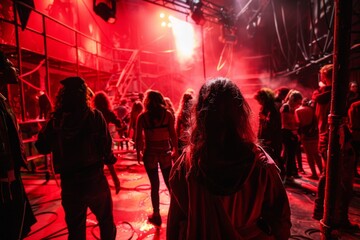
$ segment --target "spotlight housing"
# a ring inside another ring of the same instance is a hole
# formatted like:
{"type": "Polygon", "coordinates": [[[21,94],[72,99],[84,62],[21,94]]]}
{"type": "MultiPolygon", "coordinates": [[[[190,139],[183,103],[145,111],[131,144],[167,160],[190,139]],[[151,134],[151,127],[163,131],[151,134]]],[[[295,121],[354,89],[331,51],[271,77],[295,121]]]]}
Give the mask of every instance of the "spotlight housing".
{"type": "Polygon", "coordinates": [[[116,19],[115,17],[116,13],[116,0],[111,0],[111,7],[105,3],[103,2],[96,4],[96,0],[94,0],[93,11],[105,21],[112,24],[115,23],[116,19]]]}
{"type": "Polygon", "coordinates": [[[206,20],[205,19],[203,12],[201,8],[202,8],[202,3],[200,0],[199,2],[195,4],[192,8],[192,12],[191,17],[194,22],[198,25],[204,25],[206,20]]]}

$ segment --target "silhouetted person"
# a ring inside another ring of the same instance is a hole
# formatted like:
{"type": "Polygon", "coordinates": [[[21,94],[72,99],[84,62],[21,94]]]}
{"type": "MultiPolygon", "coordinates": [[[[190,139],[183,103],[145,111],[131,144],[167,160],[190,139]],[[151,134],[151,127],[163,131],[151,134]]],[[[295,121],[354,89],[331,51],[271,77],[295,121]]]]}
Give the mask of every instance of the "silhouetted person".
{"type": "Polygon", "coordinates": [[[290,209],[287,195],[279,174],[279,170],[274,162],[266,152],[255,144],[255,137],[251,127],[250,118],[250,108],[237,86],[226,78],[217,78],[206,83],[201,87],[195,108],[196,112],[194,117],[196,122],[191,137],[191,144],[173,166],[170,177],[171,200],[167,225],[167,239],[195,239],[199,240],[232,239],[270,239],[285,240],[289,239],[291,226],[290,215],[290,209]]]}
{"type": "Polygon", "coordinates": [[[283,105],[284,101],[290,90],[291,89],[283,86],[274,90],[275,94],[275,105],[277,110],[280,111],[281,106],[283,105]]]}
{"type": "Polygon", "coordinates": [[[191,118],[191,114],[194,101],[194,90],[190,89],[188,89],[182,96],[179,107],[176,114],[176,120],[175,127],[178,139],[178,148],[179,154],[180,156],[183,150],[190,142],[190,138],[191,118]]]}
{"type": "Polygon", "coordinates": [[[311,106],[311,102],[308,98],[304,98],[300,107],[295,110],[296,119],[299,125],[299,133],[303,148],[312,174],[309,178],[316,180],[318,179],[318,175],[316,169],[316,165],[318,168],[321,175],[323,167],[322,160],[318,150],[318,130],[317,121],[314,108],[311,106]]]}
{"type": "Polygon", "coordinates": [[[143,161],[151,186],[151,200],[153,208],[153,214],[147,219],[155,225],[160,226],[162,222],[160,214],[159,189],[160,185],[158,171],[158,166],[160,166],[164,181],[169,190],[169,176],[172,164],[172,158],[176,158],[178,154],[177,141],[174,125],[174,116],[167,110],[163,96],[160,92],[153,90],[147,90],[144,101],[144,111],[139,115],[137,120],[136,135],[137,156],[138,162],[143,161]]]}
{"type": "Polygon", "coordinates": [[[285,101],[280,110],[282,127],[281,131],[283,144],[283,154],[286,166],[286,181],[291,183],[294,179],[292,178],[300,178],[296,164],[296,157],[297,151],[299,147],[298,124],[295,117],[295,110],[301,105],[303,97],[300,92],[295,90],[291,90],[288,95],[285,101]]]}
{"type": "Polygon", "coordinates": [[[130,118],[129,125],[128,136],[131,137],[134,143],[134,150],[136,147],[136,143],[135,145],[136,137],[136,125],[137,119],[139,115],[143,110],[144,107],[141,101],[140,100],[136,100],[133,104],[130,113],[130,118]]]}
{"type": "MultiPolygon", "coordinates": [[[[18,123],[14,114],[5,96],[0,93],[0,197],[0,239],[13,240],[21,239],[27,236],[30,231],[31,226],[36,222],[36,220],[25,192],[21,177],[20,168],[22,167],[27,168],[25,152],[18,123]]],[[[8,84],[17,84],[18,82],[16,70],[11,63],[1,51],[0,54],[0,89],[5,89],[8,84]]]]}
{"type": "Polygon", "coordinates": [[[175,110],[172,102],[170,98],[168,97],[164,97],[164,99],[166,106],[167,110],[171,112],[174,117],[175,117],[175,110]]]}
{"type": "Polygon", "coordinates": [[[83,79],[79,77],[70,77],[61,81],[62,86],[59,90],[56,99],[55,111],[48,122],[39,133],[36,147],[40,153],[53,153],[53,160],[55,171],[60,173],[62,206],[65,212],[65,219],[68,229],[69,234],[68,239],[86,239],[86,225],[87,209],[89,208],[96,217],[99,225],[101,239],[115,239],[116,233],[116,228],[113,217],[113,208],[110,190],[104,171],[104,163],[109,169],[114,167],[116,159],[112,151],[112,140],[108,130],[106,122],[100,111],[90,108],[90,99],[88,87],[83,79]]]}
{"type": "MultiPolygon", "coordinates": [[[[121,120],[117,118],[116,114],[112,111],[112,107],[109,99],[107,95],[104,91],[100,91],[100,92],[95,93],[92,99],[94,107],[102,113],[106,123],[107,123],[108,128],[110,123],[111,123],[115,125],[117,129],[121,129],[124,125],[121,120]]],[[[109,170],[113,181],[115,186],[116,192],[117,194],[120,190],[120,182],[116,173],[113,167],[110,167],[109,170]]]]}
{"type": "Polygon", "coordinates": [[[52,110],[52,105],[50,100],[48,96],[44,91],[40,91],[40,95],[38,97],[38,101],[40,113],[39,114],[39,119],[47,119],[49,118],[49,114],[52,110]]]}
{"type": "Polygon", "coordinates": [[[281,131],[281,120],[280,113],[275,104],[275,94],[271,89],[267,88],[263,88],[256,92],[254,97],[256,101],[257,100],[261,107],[259,113],[259,124],[257,137],[260,144],[267,151],[277,164],[281,171],[282,178],[285,177],[285,165],[283,160],[281,156],[282,147],[282,143],[281,136],[278,135],[281,131]]]}

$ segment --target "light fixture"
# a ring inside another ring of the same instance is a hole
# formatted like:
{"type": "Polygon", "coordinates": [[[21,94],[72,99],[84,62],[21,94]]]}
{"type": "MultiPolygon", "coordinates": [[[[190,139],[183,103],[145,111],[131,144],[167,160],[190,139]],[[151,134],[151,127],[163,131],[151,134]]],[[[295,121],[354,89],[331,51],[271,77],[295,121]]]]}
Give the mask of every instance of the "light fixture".
{"type": "Polygon", "coordinates": [[[202,9],[201,9],[203,4],[201,3],[203,2],[199,1],[193,5],[192,8],[192,12],[191,17],[194,22],[198,25],[204,25],[205,21],[205,18],[202,9]]]}
{"type": "Polygon", "coordinates": [[[111,7],[106,3],[105,2],[101,2],[97,4],[96,5],[96,0],[94,0],[93,4],[93,8],[94,12],[104,20],[109,23],[115,23],[116,19],[115,17],[116,13],[116,0],[112,0],[110,1],[111,7]]]}

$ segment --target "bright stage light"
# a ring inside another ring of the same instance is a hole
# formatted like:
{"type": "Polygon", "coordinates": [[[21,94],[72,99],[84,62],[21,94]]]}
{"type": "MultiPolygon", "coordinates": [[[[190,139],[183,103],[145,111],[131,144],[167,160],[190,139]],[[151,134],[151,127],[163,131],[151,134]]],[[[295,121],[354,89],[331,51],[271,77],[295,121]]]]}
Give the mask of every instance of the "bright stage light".
{"type": "Polygon", "coordinates": [[[195,34],[194,30],[193,25],[187,22],[181,20],[171,16],[170,15],[169,19],[172,25],[173,33],[174,36],[177,53],[179,60],[183,61],[190,60],[194,53],[195,43],[195,34]]]}

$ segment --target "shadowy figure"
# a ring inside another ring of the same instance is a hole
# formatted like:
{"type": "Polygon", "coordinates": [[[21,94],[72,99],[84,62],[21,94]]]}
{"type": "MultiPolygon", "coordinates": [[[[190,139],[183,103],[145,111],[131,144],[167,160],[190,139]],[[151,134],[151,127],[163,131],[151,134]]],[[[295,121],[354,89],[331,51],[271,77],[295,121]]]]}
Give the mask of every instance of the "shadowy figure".
{"type": "Polygon", "coordinates": [[[130,118],[129,125],[128,136],[131,137],[134,143],[134,149],[136,149],[136,142],[135,144],[136,138],[136,125],[137,119],[139,115],[143,110],[144,107],[141,101],[140,100],[136,100],[133,104],[130,113],[130,118]]]}
{"type": "Polygon", "coordinates": [[[168,97],[164,97],[164,99],[166,106],[167,110],[171,112],[174,117],[175,117],[175,110],[172,102],[170,98],[168,97]]]}
{"type": "Polygon", "coordinates": [[[40,94],[38,97],[39,113],[39,119],[48,119],[49,117],[49,115],[52,110],[52,104],[48,96],[44,90],[42,90],[41,92],[40,90],[40,94]]]}
{"type": "Polygon", "coordinates": [[[299,126],[299,132],[301,142],[312,174],[310,177],[311,179],[318,180],[318,175],[316,169],[316,165],[318,168],[321,175],[323,167],[322,161],[317,147],[318,145],[318,131],[317,120],[315,114],[315,110],[311,102],[308,98],[304,98],[300,107],[295,110],[295,114],[296,120],[299,126]]]}
{"type": "Polygon", "coordinates": [[[191,137],[191,144],[173,166],[170,177],[171,200],[167,225],[167,239],[271,239],[284,240],[289,238],[291,225],[290,216],[290,209],[287,195],[279,174],[279,170],[269,155],[260,147],[255,144],[255,137],[251,127],[250,118],[250,108],[237,86],[227,78],[217,78],[207,82],[201,87],[196,105],[195,124],[191,137]]]}
{"type": "Polygon", "coordinates": [[[162,222],[160,214],[159,189],[160,185],[158,171],[158,164],[160,166],[164,181],[169,190],[169,176],[172,164],[172,158],[176,158],[178,154],[177,146],[178,146],[174,125],[174,116],[167,110],[163,96],[160,92],[153,90],[147,90],[144,103],[145,110],[138,117],[136,131],[137,160],[140,164],[141,159],[144,163],[145,169],[149,178],[151,186],[151,200],[153,208],[153,214],[147,219],[156,226],[160,226],[162,222]],[[143,133],[144,131],[145,145],[143,139],[143,133]]]}
{"type": "MultiPolygon", "coordinates": [[[[285,181],[290,183],[293,182],[294,178],[300,178],[296,164],[296,157],[297,151],[299,147],[298,124],[295,117],[295,110],[301,105],[303,97],[299,91],[295,90],[291,90],[285,100],[285,102],[280,109],[282,129],[281,130],[283,145],[283,156],[285,161],[286,167],[286,176],[285,181]]],[[[299,168],[303,168],[302,167],[299,163],[299,168]]]]}
{"type": "MultiPolygon", "coordinates": [[[[113,123],[116,127],[117,129],[121,129],[124,125],[121,121],[121,120],[117,118],[116,114],[112,111],[112,107],[109,99],[106,93],[102,91],[95,93],[92,99],[93,103],[93,106],[102,113],[108,127],[109,127],[109,123],[113,123]]],[[[120,182],[116,173],[114,170],[114,168],[110,167],[109,170],[113,180],[116,192],[116,195],[120,190],[120,182]]]]}
{"type": "MultiPolygon", "coordinates": [[[[36,220],[25,192],[21,177],[20,168],[22,167],[27,168],[25,152],[18,123],[14,114],[5,96],[0,93],[0,197],[0,239],[7,239],[12,240],[21,239],[27,236],[30,231],[31,226],[36,222],[36,220]]],[[[11,63],[1,51],[0,54],[0,89],[6,88],[7,84],[17,84],[18,82],[16,70],[11,63]]]]}
{"type": "Polygon", "coordinates": [[[194,90],[190,89],[188,89],[182,96],[179,107],[176,114],[176,122],[175,127],[178,139],[178,148],[179,154],[180,156],[182,152],[185,147],[189,144],[190,140],[191,115],[194,99],[194,90]]]}
{"type": "Polygon", "coordinates": [[[256,92],[254,97],[258,102],[261,106],[259,113],[259,125],[257,137],[260,144],[267,151],[277,164],[281,171],[282,178],[285,177],[285,165],[283,160],[281,156],[282,147],[282,143],[281,136],[279,138],[279,134],[281,131],[281,120],[280,113],[275,104],[275,94],[271,89],[267,88],[263,88],[256,92]]]}
{"type": "MultiPolygon", "coordinates": [[[[318,144],[319,151],[325,163],[322,174],[319,179],[317,196],[315,202],[313,216],[314,219],[321,220],[324,214],[324,209],[325,189],[327,165],[327,154],[329,139],[329,131],[328,116],[330,113],[331,97],[333,64],[327,64],[320,69],[320,80],[319,84],[320,88],[314,91],[313,95],[316,105],[315,113],[318,121],[319,137],[319,146],[318,144]]],[[[348,129],[346,127],[343,123],[340,130],[342,133],[343,138],[338,141],[342,141],[341,145],[341,159],[337,159],[341,163],[341,167],[339,170],[339,196],[336,196],[336,216],[333,216],[337,223],[334,220],[335,227],[341,230],[352,231],[359,231],[359,226],[350,222],[348,216],[348,211],[350,202],[353,192],[353,181],[355,154],[349,138],[350,133],[347,134],[348,129]]]]}
{"type": "Polygon", "coordinates": [[[55,110],[48,122],[38,134],[38,139],[35,145],[40,153],[48,154],[52,151],[55,172],[60,173],[62,205],[65,213],[65,219],[68,229],[69,234],[68,239],[86,239],[86,227],[87,209],[89,208],[96,217],[99,225],[101,239],[115,239],[116,233],[116,228],[113,217],[113,208],[110,190],[107,179],[104,173],[104,163],[110,169],[114,167],[116,159],[112,151],[112,140],[108,130],[106,122],[100,111],[90,108],[90,99],[88,87],[83,79],[79,77],[70,77],[61,81],[62,86],[59,90],[56,99],[55,110]]]}

